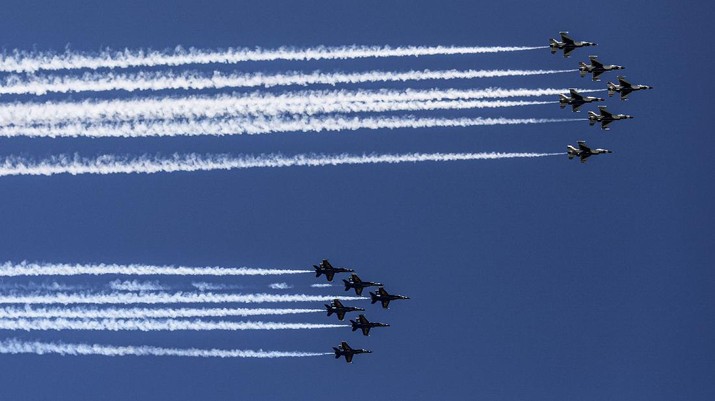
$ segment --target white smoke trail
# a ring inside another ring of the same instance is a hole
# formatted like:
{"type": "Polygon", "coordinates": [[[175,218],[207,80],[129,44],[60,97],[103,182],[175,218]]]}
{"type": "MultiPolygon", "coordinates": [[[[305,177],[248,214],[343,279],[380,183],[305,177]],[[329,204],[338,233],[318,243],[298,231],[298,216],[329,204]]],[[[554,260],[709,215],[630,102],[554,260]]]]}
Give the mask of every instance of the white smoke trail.
{"type": "Polygon", "coordinates": [[[322,284],[311,284],[311,287],[316,288],[325,288],[334,286],[332,284],[324,283],[322,284]]]}
{"type": "MultiPolygon", "coordinates": [[[[436,153],[428,154],[414,153],[410,154],[358,155],[341,154],[332,156],[311,154],[291,156],[273,155],[245,156],[237,157],[226,155],[203,156],[195,154],[180,155],[176,154],[167,158],[144,156],[133,158],[125,158],[107,154],[94,159],[86,159],[75,156],[57,156],[37,162],[18,157],[0,159],[0,176],[16,176],[20,175],[49,176],[59,174],[79,175],[84,174],[145,174],[259,168],[272,168],[302,166],[321,166],[356,165],[386,163],[390,164],[414,162],[435,162],[521,158],[532,158],[562,155],[566,153],[496,153],[436,153]]],[[[0,269],[0,275],[27,275],[28,270],[10,270],[0,269]]],[[[74,270],[58,270],[54,274],[49,268],[44,274],[75,275],[74,270]],[[59,274],[64,271],[72,272],[59,274]]],[[[94,274],[90,268],[85,274],[94,274]]]]}
{"type": "Polygon", "coordinates": [[[144,67],[167,66],[176,66],[192,64],[232,64],[250,61],[271,61],[280,60],[299,61],[322,60],[342,60],[362,58],[411,57],[438,55],[458,55],[509,52],[544,49],[549,46],[527,47],[475,47],[435,46],[431,47],[419,46],[396,47],[382,46],[360,46],[320,47],[299,49],[295,48],[262,49],[232,48],[224,50],[208,50],[191,48],[187,50],[178,47],[171,51],[133,50],[115,51],[105,51],[95,54],[68,51],[63,54],[36,52],[26,52],[18,51],[0,56],[0,72],[32,72],[42,70],[57,70],[144,67]]]}
{"type": "MultiPolygon", "coordinates": [[[[53,124],[74,122],[91,123],[99,121],[119,121],[155,119],[187,119],[214,118],[247,115],[271,116],[281,114],[304,114],[396,111],[508,107],[554,103],[550,102],[510,102],[502,100],[493,102],[447,102],[453,100],[468,100],[522,97],[536,97],[566,93],[568,89],[551,88],[541,89],[516,89],[489,88],[464,90],[451,89],[409,90],[300,91],[275,94],[256,92],[250,94],[206,96],[172,97],[120,100],[90,100],[76,102],[15,103],[0,105],[0,126],[20,127],[24,125],[53,124]]],[[[582,89],[584,93],[598,90],[582,89]]]]}
{"type": "Polygon", "coordinates": [[[281,290],[284,289],[288,289],[293,288],[293,286],[288,284],[289,283],[282,282],[280,283],[273,283],[269,284],[269,288],[273,289],[277,289],[281,290]]]}
{"type": "Polygon", "coordinates": [[[109,283],[110,290],[118,291],[143,292],[146,291],[159,291],[168,289],[157,282],[141,282],[137,280],[127,280],[123,281],[119,280],[115,280],[109,283]]]}
{"type": "Polygon", "coordinates": [[[33,341],[27,342],[16,339],[0,340],[0,354],[29,354],[44,355],[48,354],[71,355],[75,356],[82,355],[119,356],[165,356],[188,357],[217,358],[271,358],[294,357],[305,357],[331,355],[333,353],[293,352],[240,350],[203,349],[189,348],[185,349],[173,348],[164,348],[149,346],[113,346],[94,344],[81,344],[49,343],[33,341]]]}
{"type": "Polygon", "coordinates": [[[101,319],[146,319],[169,318],[174,319],[198,317],[236,317],[303,314],[325,312],[325,309],[297,309],[265,308],[143,308],[87,308],[83,307],[71,308],[33,308],[26,306],[22,308],[12,307],[0,308],[0,319],[35,318],[101,319]]]}
{"type": "MultiPolygon", "coordinates": [[[[226,294],[204,293],[118,293],[63,293],[16,295],[0,295],[0,304],[160,304],[183,303],[266,303],[289,302],[313,302],[334,300],[337,296],[324,296],[299,294],[287,295],[266,294],[262,293],[254,294],[226,294]]],[[[367,297],[338,296],[337,298],[347,300],[363,300],[367,297]]]]}
{"type": "Polygon", "coordinates": [[[412,81],[468,79],[521,76],[545,75],[574,72],[579,70],[456,70],[434,71],[429,70],[415,71],[373,71],[350,73],[326,73],[318,71],[307,73],[297,71],[275,74],[267,74],[261,73],[245,74],[238,73],[226,74],[216,71],[209,75],[197,72],[185,72],[178,74],[168,71],[144,72],[121,74],[112,72],[100,73],[86,73],[80,76],[47,75],[12,75],[0,80],[0,95],[18,95],[22,94],[43,95],[50,93],[96,92],[119,90],[124,91],[199,90],[247,87],[304,86],[321,84],[328,85],[386,82],[403,82],[412,81]]]}
{"type": "Polygon", "coordinates": [[[351,131],[363,129],[375,130],[411,128],[460,127],[539,124],[582,121],[586,119],[556,119],[534,118],[511,119],[505,118],[465,118],[451,119],[408,116],[400,117],[381,117],[369,118],[336,116],[322,117],[305,117],[295,116],[283,118],[232,118],[177,121],[171,120],[138,121],[94,124],[73,123],[58,125],[13,127],[0,127],[0,137],[104,137],[145,137],[156,136],[160,137],[209,135],[214,136],[237,135],[251,135],[292,132],[328,132],[351,131]]]}
{"type": "MultiPolygon", "coordinates": [[[[294,270],[251,268],[244,267],[238,268],[210,267],[162,266],[135,264],[122,265],[118,264],[67,264],[33,263],[24,261],[19,263],[6,262],[0,265],[0,276],[10,277],[17,276],[45,276],[49,275],[58,276],[85,275],[172,275],[205,276],[229,276],[278,275],[308,273],[314,272],[309,270],[294,270]]],[[[0,171],[8,165],[0,159],[0,171]]]]}
{"type": "Polygon", "coordinates": [[[340,324],[285,323],[271,322],[248,322],[185,320],[163,319],[66,319],[62,318],[52,319],[21,319],[0,319],[0,330],[46,331],[53,330],[126,331],[213,331],[217,330],[232,331],[255,330],[302,330],[349,327],[348,325],[340,324]]]}

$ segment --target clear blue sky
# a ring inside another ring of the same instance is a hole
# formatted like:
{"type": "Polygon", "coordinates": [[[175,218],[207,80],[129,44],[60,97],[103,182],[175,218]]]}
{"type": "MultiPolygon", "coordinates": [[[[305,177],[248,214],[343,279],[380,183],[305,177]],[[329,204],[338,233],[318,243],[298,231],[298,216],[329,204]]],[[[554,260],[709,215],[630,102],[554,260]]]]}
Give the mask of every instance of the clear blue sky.
{"type": "MultiPolygon", "coordinates": [[[[313,399],[365,396],[393,399],[562,400],[712,400],[715,396],[713,232],[713,147],[710,72],[713,4],[706,2],[639,1],[586,3],[515,1],[482,2],[468,1],[111,1],[4,1],[0,15],[0,43],[5,49],[96,50],[106,46],[136,48],[312,45],[543,45],[561,29],[600,45],[594,49],[577,49],[569,60],[541,51],[513,54],[303,63],[261,63],[237,66],[242,71],[476,68],[573,68],[589,54],[598,54],[604,62],[625,65],[628,79],[656,86],[654,91],[633,94],[628,102],[608,99],[609,109],[637,116],[605,133],[585,122],[531,126],[357,132],[334,134],[282,134],[251,137],[100,140],[3,139],[0,154],[43,155],[62,152],[259,152],[560,151],[580,138],[615,153],[594,158],[586,165],[560,158],[363,167],[305,168],[143,176],[0,178],[0,260],[19,260],[239,266],[307,267],[325,256],[412,298],[386,311],[369,307],[368,317],[393,324],[365,338],[346,329],[296,332],[126,333],[0,333],[0,337],[161,346],[326,351],[343,339],[374,351],[349,365],[328,357],[282,360],[1,356],[0,398],[10,400],[162,400],[313,399]]],[[[573,75],[415,84],[411,87],[599,87],[616,74],[607,73],[599,85],[573,75]]],[[[485,112],[433,113],[440,116],[573,117],[554,105],[485,112]]],[[[311,275],[288,279],[296,291],[310,292],[311,275]]],[[[224,280],[258,288],[272,280],[224,280]]],[[[285,320],[328,322],[318,315],[285,320]]],[[[338,287],[320,293],[344,293],[338,287]]]]}

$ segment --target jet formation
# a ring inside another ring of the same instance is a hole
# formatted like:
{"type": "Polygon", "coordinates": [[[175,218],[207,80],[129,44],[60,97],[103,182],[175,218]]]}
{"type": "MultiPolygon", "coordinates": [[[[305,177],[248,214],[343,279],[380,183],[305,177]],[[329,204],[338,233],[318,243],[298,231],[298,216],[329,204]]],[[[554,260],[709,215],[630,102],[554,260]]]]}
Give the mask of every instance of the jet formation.
{"type": "MultiPolygon", "coordinates": [[[[345,287],[345,292],[353,289],[359,297],[362,293],[364,288],[371,287],[379,287],[376,292],[370,292],[372,304],[380,302],[384,309],[388,309],[390,301],[410,299],[403,295],[390,294],[384,289],[382,283],[361,280],[355,273],[353,269],[345,268],[334,268],[326,258],[318,265],[313,265],[317,276],[325,275],[328,281],[332,281],[335,274],[342,273],[351,273],[349,279],[343,280],[345,287]]],[[[340,300],[336,298],[329,304],[325,304],[328,318],[335,314],[340,322],[344,319],[347,313],[361,311],[365,311],[365,308],[344,305],[340,300]]],[[[360,314],[356,320],[350,320],[351,326],[353,332],[360,330],[364,336],[369,336],[371,329],[377,327],[389,327],[390,324],[371,321],[370,322],[364,314],[360,314]]],[[[371,351],[363,349],[353,349],[344,340],[337,347],[333,347],[336,359],[344,356],[347,363],[351,363],[355,354],[371,353],[371,351]]]]}

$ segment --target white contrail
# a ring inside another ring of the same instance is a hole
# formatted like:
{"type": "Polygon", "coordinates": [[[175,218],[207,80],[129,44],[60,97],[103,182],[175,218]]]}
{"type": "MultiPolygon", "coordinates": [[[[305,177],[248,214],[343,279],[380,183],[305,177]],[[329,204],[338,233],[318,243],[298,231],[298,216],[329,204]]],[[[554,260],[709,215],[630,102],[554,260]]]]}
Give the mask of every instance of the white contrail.
{"type": "MultiPolygon", "coordinates": [[[[277,94],[255,92],[250,94],[206,96],[166,97],[120,100],[89,100],[78,102],[13,103],[0,105],[0,127],[17,127],[29,125],[48,124],[88,123],[148,120],[223,118],[234,116],[273,116],[283,114],[312,115],[322,113],[338,113],[371,112],[510,107],[553,103],[555,102],[495,101],[476,101],[482,99],[522,97],[536,97],[566,93],[568,88],[523,89],[488,88],[484,89],[376,90],[300,91],[277,94]]],[[[582,89],[584,93],[598,90],[582,89]]]]}
{"type": "MultiPolygon", "coordinates": [[[[219,155],[205,156],[195,154],[177,155],[166,157],[141,156],[134,158],[126,158],[113,155],[105,155],[90,160],[77,156],[57,156],[40,161],[33,161],[19,157],[10,157],[0,160],[0,176],[15,176],[22,175],[49,176],[59,174],[79,175],[84,174],[143,174],[241,169],[256,168],[270,168],[304,166],[326,166],[376,164],[381,163],[394,164],[398,163],[435,162],[521,158],[531,158],[562,155],[566,153],[434,153],[430,154],[414,153],[410,154],[358,155],[341,154],[337,155],[322,155],[310,154],[291,156],[274,155],[242,156],[219,155]]],[[[0,275],[27,275],[21,270],[0,271],[0,275]]],[[[86,274],[94,274],[89,270],[86,274]]]]}
{"type": "Polygon", "coordinates": [[[290,302],[308,302],[329,301],[337,298],[347,300],[363,300],[367,297],[339,296],[325,296],[298,294],[286,295],[267,294],[263,293],[253,294],[227,294],[205,293],[118,293],[63,293],[16,295],[12,294],[6,295],[0,295],[0,304],[160,304],[183,303],[267,303],[290,302]]]}
{"type": "Polygon", "coordinates": [[[12,75],[0,80],[0,95],[18,95],[22,94],[43,95],[50,93],[96,92],[119,90],[124,91],[198,90],[248,87],[303,86],[323,84],[330,85],[387,82],[405,82],[412,81],[468,79],[522,76],[545,75],[574,72],[579,70],[453,70],[435,71],[429,70],[413,71],[373,71],[349,73],[326,73],[319,71],[307,73],[296,71],[274,74],[254,73],[250,74],[236,73],[226,74],[218,71],[208,74],[193,71],[176,74],[170,71],[127,73],[86,73],[80,76],[52,75],[12,75]]]}
{"type": "Polygon", "coordinates": [[[67,319],[63,318],[49,319],[20,319],[0,319],[0,330],[46,331],[51,330],[127,331],[213,331],[217,330],[232,331],[255,330],[302,330],[349,327],[348,325],[340,324],[287,323],[269,322],[250,322],[214,321],[162,319],[67,319]]]}
{"type": "Polygon", "coordinates": [[[29,354],[44,355],[48,354],[71,355],[75,356],[84,355],[119,356],[165,356],[188,357],[217,358],[271,358],[294,357],[305,357],[331,355],[333,353],[294,352],[238,350],[204,349],[188,348],[184,349],[176,348],[165,348],[149,346],[113,346],[94,344],[79,344],[51,343],[32,341],[28,342],[15,339],[0,340],[0,354],[29,354]]]}
{"type": "MultiPolygon", "coordinates": [[[[253,268],[243,267],[237,268],[215,267],[158,266],[139,264],[73,264],[33,263],[24,261],[17,263],[7,262],[0,264],[0,277],[27,276],[41,276],[104,275],[165,275],[210,276],[242,276],[265,275],[278,275],[308,273],[312,273],[312,270],[294,270],[253,268]]],[[[8,167],[7,160],[0,159],[0,171],[8,167]]]]}
{"type": "Polygon", "coordinates": [[[110,290],[118,291],[141,292],[154,291],[160,291],[165,290],[168,288],[156,282],[141,282],[137,280],[124,280],[126,281],[119,280],[115,280],[109,283],[110,290]]]}
{"type": "Polygon", "coordinates": [[[26,306],[22,308],[16,307],[8,307],[0,308],[0,319],[33,318],[57,318],[80,319],[125,319],[170,318],[174,319],[198,317],[236,317],[303,314],[325,312],[324,309],[241,308],[117,308],[87,308],[83,307],[69,308],[33,308],[26,306]]]}
{"type": "Polygon", "coordinates": [[[522,118],[518,119],[500,118],[461,118],[451,119],[408,116],[396,117],[348,117],[344,116],[312,117],[293,116],[282,118],[226,118],[195,120],[157,120],[91,124],[75,123],[42,126],[0,127],[0,137],[95,137],[100,138],[117,137],[128,138],[132,137],[210,136],[249,135],[294,132],[328,132],[351,131],[364,129],[373,130],[413,128],[462,127],[538,124],[584,121],[586,119],[572,119],[522,118]]]}
{"type": "Polygon", "coordinates": [[[185,50],[179,47],[170,51],[135,50],[113,51],[105,51],[93,54],[70,51],[60,54],[45,52],[28,52],[16,51],[0,56],[0,72],[33,72],[41,70],[60,70],[140,67],[175,66],[193,64],[232,64],[250,61],[270,61],[281,60],[298,61],[321,60],[342,60],[363,58],[410,57],[437,55],[458,55],[520,51],[544,49],[549,46],[525,47],[512,47],[434,46],[430,47],[422,46],[391,47],[387,46],[357,46],[325,47],[321,46],[309,48],[289,48],[267,49],[229,48],[225,50],[211,50],[191,48],[185,50]]]}
{"type": "Polygon", "coordinates": [[[323,288],[332,287],[333,285],[328,283],[325,283],[321,284],[311,284],[311,287],[316,288],[323,288]]]}
{"type": "Polygon", "coordinates": [[[279,283],[273,283],[269,284],[269,288],[273,289],[277,289],[280,290],[293,288],[293,285],[283,282],[279,283]]]}

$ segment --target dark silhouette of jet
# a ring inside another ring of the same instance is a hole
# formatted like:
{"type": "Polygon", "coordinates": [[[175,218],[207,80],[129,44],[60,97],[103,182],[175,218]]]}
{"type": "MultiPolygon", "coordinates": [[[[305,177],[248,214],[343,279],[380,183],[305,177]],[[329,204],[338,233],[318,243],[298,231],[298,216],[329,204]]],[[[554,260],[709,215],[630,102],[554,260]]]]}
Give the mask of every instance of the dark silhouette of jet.
{"type": "Polygon", "coordinates": [[[344,318],[346,313],[356,311],[363,311],[366,309],[357,307],[345,306],[337,299],[334,299],[330,305],[326,304],[324,305],[327,310],[327,316],[331,316],[334,312],[341,322],[344,318]]]}
{"type": "Polygon", "coordinates": [[[377,292],[378,293],[370,292],[371,299],[371,303],[374,304],[379,301],[384,309],[389,309],[389,303],[394,300],[410,299],[409,297],[401,295],[396,295],[390,294],[383,288],[379,288],[377,292]]]}
{"type": "Polygon", "coordinates": [[[345,291],[349,291],[352,287],[355,291],[358,296],[362,294],[363,289],[367,287],[374,286],[380,287],[384,284],[379,283],[366,281],[362,281],[357,275],[353,273],[348,280],[343,279],[345,286],[345,291]]]}
{"type": "Polygon", "coordinates": [[[313,265],[316,273],[316,277],[320,277],[322,273],[326,275],[327,281],[332,281],[335,274],[337,273],[350,272],[354,272],[354,269],[342,268],[340,267],[336,268],[331,265],[327,259],[323,259],[319,266],[313,265]]]}
{"type": "Polygon", "coordinates": [[[371,328],[376,327],[389,327],[389,324],[376,322],[369,322],[365,316],[360,314],[357,321],[350,320],[352,327],[352,331],[361,330],[364,336],[368,336],[371,328]]]}
{"type": "Polygon", "coordinates": [[[343,341],[338,347],[333,347],[335,354],[335,358],[338,359],[342,356],[344,356],[347,363],[351,363],[354,355],[358,354],[367,353],[371,353],[373,352],[365,349],[354,349],[350,347],[347,343],[343,341]]]}

